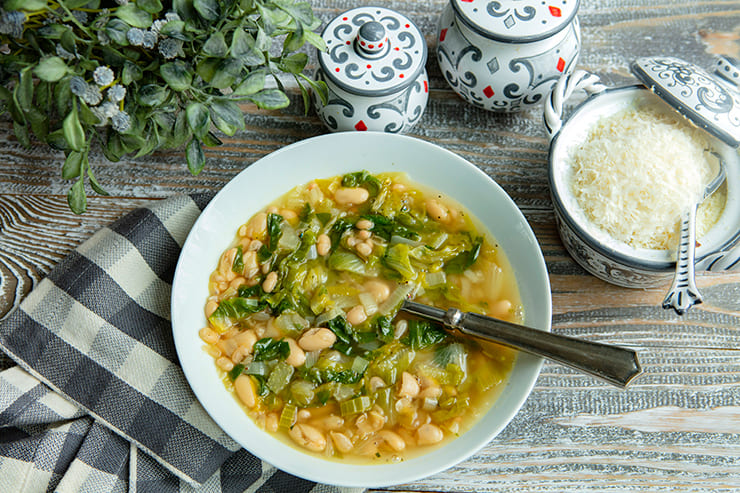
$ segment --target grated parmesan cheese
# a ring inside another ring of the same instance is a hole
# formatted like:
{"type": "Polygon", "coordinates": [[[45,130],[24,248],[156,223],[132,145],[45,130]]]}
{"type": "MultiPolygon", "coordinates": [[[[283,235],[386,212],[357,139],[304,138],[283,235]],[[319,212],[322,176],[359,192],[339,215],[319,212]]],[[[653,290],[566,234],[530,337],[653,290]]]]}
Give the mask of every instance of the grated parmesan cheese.
{"type": "MultiPolygon", "coordinates": [[[[678,243],[680,215],[701,197],[706,186],[717,173],[717,167],[711,163],[704,150],[710,148],[703,131],[690,125],[675,113],[667,113],[654,105],[638,108],[629,108],[599,120],[589,133],[584,143],[571,152],[571,191],[589,220],[612,237],[637,248],[674,249],[678,243]]],[[[703,202],[697,214],[697,238],[706,233],[719,218],[723,209],[726,195],[721,191],[703,202]]]]}

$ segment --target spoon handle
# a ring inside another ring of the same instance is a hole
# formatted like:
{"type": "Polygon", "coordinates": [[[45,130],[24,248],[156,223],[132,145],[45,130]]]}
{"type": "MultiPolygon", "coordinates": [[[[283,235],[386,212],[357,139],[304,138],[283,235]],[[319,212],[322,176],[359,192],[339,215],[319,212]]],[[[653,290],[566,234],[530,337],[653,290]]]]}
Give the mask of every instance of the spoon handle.
{"type": "Polygon", "coordinates": [[[677,253],[676,269],[671,287],[662,304],[663,309],[673,308],[677,314],[683,315],[692,305],[702,303],[703,299],[695,283],[695,229],[697,205],[695,205],[681,217],[680,241],[677,253]]]}
{"type": "Polygon", "coordinates": [[[463,312],[453,308],[446,311],[406,300],[400,309],[419,316],[437,321],[466,335],[491,341],[513,347],[535,355],[542,356],[606,381],[621,388],[625,387],[642,371],[635,351],[629,349],[563,336],[469,312],[463,312]]]}

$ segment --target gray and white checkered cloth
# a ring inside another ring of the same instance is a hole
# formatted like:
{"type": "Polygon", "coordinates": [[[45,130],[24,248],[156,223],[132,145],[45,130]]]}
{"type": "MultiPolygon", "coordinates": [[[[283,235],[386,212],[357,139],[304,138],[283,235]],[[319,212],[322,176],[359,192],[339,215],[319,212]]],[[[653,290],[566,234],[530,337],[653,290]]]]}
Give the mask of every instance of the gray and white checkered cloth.
{"type": "Polygon", "coordinates": [[[287,492],[292,493],[358,491],[317,484],[292,476],[260,461],[228,437],[203,410],[188,385],[177,359],[170,324],[171,282],[182,243],[210,196],[177,196],[131,212],[109,227],[103,228],[64,259],[0,325],[0,347],[13,361],[0,357],[0,492],[70,491],[132,491],[287,492]]]}

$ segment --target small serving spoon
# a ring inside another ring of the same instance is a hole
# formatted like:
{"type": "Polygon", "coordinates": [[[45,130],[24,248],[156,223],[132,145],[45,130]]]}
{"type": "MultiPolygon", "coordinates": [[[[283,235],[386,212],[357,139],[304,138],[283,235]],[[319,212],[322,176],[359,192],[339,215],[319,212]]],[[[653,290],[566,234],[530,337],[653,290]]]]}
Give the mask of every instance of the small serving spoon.
{"type": "Polygon", "coordinates": [[[400,309],[414,315],[441,323],[450,329],[458,331],[465,335],[487,340],[515,348],[535,355],[542,356],[596,377],[623,389],[642,371],[635,351],[621,347],[592,342],[556,334],[470,312],[463,312],[454,308],[445,310],[414,302],[405,300],[400,309]]]}
{"type": "Polygon", "coordinates": [[[678,315],[683,315],[691,306],[704,302],[695,282],[696,217],[697,208],[703,201],[714,193],[725,180],[726,172],[724,160],[713,151],[710,154],[716,157],[719,163],[719,171],[716,177],[707,185],[699,202],[693,204],[681,217],[680,238],[676,256],[676,268],[672,284],[662,304],[663,309],[673,308],[678,315]]]}

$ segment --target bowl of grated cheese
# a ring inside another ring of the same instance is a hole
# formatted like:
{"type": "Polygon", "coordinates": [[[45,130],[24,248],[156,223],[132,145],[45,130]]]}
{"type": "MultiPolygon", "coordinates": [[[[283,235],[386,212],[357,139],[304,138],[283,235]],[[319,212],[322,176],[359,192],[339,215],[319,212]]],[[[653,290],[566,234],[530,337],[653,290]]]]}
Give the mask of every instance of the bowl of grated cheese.
{"type": "MultiPolygon", "coordinates": [[[[549,158],[549,183],[559,233],[568,252],[586,270],[602,280],[625,287],[641,288],[662,285],[673,276],[680,231],[679,216],[694,202],[698,202],[704,188],[718,172],[720,158],[726,163],[727,179],[717,191],[701,203],[697,212],[696,270],[719,271],[740,268],[740,162],[738,158],[736,129],[731,125],[718,129],[712,127],[713,119],[685,113],[686,104],[678,104],[673,95],[662,92],[651,83],[649,88],[641,84],[612,88],[601,85],[596,76],[578,71],[561,79],[546,104],[545,119],[551,138],[549,158]],[[576,89],[583,89],[591,95],[572,111],[566,122],[562,118],[563,101],[576,89]]],[[[740,108],[740,99],[730,86],[719,85],[729,96],[726,100],[740,108]]],[[[636,76],[641,67],[632,66],[636,76]]]]}

